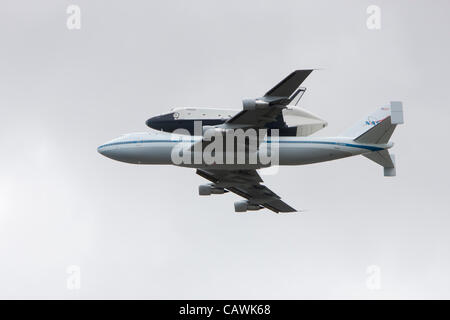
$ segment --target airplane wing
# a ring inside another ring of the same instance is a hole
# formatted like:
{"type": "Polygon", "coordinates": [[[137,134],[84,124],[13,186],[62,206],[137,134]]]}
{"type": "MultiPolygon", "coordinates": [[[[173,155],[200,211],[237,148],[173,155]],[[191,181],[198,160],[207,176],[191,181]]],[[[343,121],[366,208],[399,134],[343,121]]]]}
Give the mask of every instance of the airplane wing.
{"type": "Polygon", "coordinates": [[[282,212],[296,212],[296,210],[281,200],[280,197],[265,186],[261,184],[263,181],[256,170],[229,170],[197,169],[197,174],[212,182],[212,186],[216,188],[223,188],[247,199],[247,203],[254,208],[256,208],[251,210],[258,210],[264,208],[269,209],[277,213],[282,212]]]}
{"type": "Polygon", "coordinates": [[[256,99],[250,99],[244,100],[244,106],[243,110],[232,117],[224,125],[231,128],[242,127],[247,127],[260,128],[265,126],[265,124],[275,121],[281,114],[282,110],[296,98],[299,94],[304,92],[304,88],[299,88],[302,83],[309,75],[314,70],[297,70],[293,72],[265,94],[263,97],[256,99]]]}

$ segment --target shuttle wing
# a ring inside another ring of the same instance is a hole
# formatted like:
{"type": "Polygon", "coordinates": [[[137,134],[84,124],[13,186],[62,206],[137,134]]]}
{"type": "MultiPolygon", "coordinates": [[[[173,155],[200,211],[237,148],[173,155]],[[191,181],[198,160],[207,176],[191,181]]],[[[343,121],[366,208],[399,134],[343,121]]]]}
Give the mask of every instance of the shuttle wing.
{"type": "Polygon", "coordinates": [[[251,100],[244,101],[244,110],[229,119],[225,124],[229,127],[249,127],[260,128],[265,126],[265,124],[276,121],[281,115],[282,110],[296,98],[299,94],[304,92],[304,88],[299,88],[302,83],[309,75],[314,70],[296,70],[289,75],[274,87],[267,92],[263,97],[251,100]]]}
{"type": "Polygon", "coordinates": [[[267,187],[261,184],[263,181],[256,170],[213,170],[197,169],[197,174],[210,181],[217,187],[223,188],[247,199],[249,204],[262,206],[277,213],[284,212],[296,212],[296,210],[281,200],[281,198],[267,187]]]}

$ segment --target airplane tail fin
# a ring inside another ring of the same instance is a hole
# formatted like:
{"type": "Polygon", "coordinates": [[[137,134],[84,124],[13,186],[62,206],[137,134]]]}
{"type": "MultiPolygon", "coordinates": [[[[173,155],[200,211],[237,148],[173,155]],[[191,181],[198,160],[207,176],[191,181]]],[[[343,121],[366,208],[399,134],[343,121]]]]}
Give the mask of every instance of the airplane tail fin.
{"type": "MultiPolygon", "coordinates": [[[[403,124],[403,107],[402,102],[396,101],[390,103],[390,107],[383,107],[379,109],[374,113],[370,115],[366,118],[360,121],[340,135],[353,139],[355,142],[371,144],[387,144],[398,124],[403,124]]],[[[384,167],[384,176],[396,176],[395,163],[395,157],[386,150],[385,150],[364,154],[362,155],[384,167]]]]}
{"type": "Polygon", "coordinates": [[[397,125],[403,123],[403,109],[402,102],[390,102],[390,106],[381,108],[367,117],[361,120],[340,135],[351,138],[355,141],[361,143],[382,144],[387,143],[392,135],[397,125]]]}

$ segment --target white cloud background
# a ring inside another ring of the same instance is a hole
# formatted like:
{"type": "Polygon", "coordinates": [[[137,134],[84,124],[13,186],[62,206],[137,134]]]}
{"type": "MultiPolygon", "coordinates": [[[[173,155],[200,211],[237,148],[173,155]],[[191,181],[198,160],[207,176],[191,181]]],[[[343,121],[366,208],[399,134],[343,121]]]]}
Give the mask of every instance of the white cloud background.
{"type": "Polygon", "coordinates": [[[0,13],[0,120],[0,298],[450,298],[448,163],[447,139],[450,99],[448,93],[450,66],[448,1],[166,1],[43,1],[5,0],[0,13]],[[281,216],[265,212],[238,215],[233,212],[234,195],[197,197],[197,186],[204,182],[191,169],[126,165],[98,155],[95,147],[123,133],[146,130],[145,119],[176,106],[211,106],[240,107],[242,98],[259,96],[293,70],[300,68],[323,68],[309,76],[302,105],[329,120],[329,126],[318,135],[335,135],[358,119],[391,100],[403,100],[406,123],[393,134],[398,166],[396,178],[384,178],[380,167],[362,157],[302,167],[282,167],[278,175],[265,177],[266,184],[296,208],[307,209],[303,214],[281,216]],[[66,29],[66,7],[72,3],[81,6],[82,28],[78,32],[66,29]],[[382,269],[382,290],[372,292],[366,288],[366,267],[377,264],[382,269]],[[372,4],[380,5],[382,17],[381,31],[369,31],[366,26],[366,8],[372,4]],[[81,266],[81,290],[66,290],[66,268],[71,264],[81,266]]]}

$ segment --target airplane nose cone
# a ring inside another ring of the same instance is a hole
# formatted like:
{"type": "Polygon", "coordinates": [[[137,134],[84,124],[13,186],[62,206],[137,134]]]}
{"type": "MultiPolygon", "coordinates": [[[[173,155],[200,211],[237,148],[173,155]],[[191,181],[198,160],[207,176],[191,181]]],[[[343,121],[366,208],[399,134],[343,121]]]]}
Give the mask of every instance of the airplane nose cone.
{"type": "Polygon", "coordinates": [[[120,138],[110,141],[98,147],[97,151],[102,155],[113,160],[129,163],[139,163],[139,151],[142,149],[139,147],[135,148],[133,145],[134,140],[124,140],[120,138]]]}
{"type": "Polygon", "coordinates": [[[117,149],[117,145],[118,139],[114,139],[112,140],[107,142],[101,145],[97,148],[97,152],[104,156],[113,159],[117,160],[116,159],[118,155],[117,149]]]}
{"type": "Polygon", "coordinates": [[[105,145],[102,145],[97,148],[97,152],[101,154],[101,155],[108,156],[108,150],[105,145]]]}
{"type": "Polygon", "coordinates": [[[119,161],[122,161],[123,154],[124,152],[119,151],[114,145],[112,146],[108,144],[106,144],[99,146],[97,149],[98,153],[108,158],[119,161]]]}

